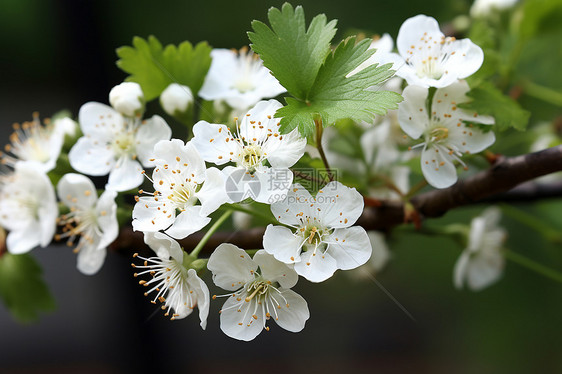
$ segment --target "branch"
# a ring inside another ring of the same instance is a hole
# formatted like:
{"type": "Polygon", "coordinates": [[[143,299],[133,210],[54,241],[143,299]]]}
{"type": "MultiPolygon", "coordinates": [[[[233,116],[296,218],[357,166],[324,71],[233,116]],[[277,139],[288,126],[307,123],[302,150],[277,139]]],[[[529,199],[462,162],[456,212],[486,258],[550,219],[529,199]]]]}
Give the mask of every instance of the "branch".
{"type": "MultiPolygon", "coordinates": [[[[510,158],[501,156],[491,168],[458,182],[448,189],[434,190],[413,197],[410,202],[419,214],[425,218],[440,217],[448,211],[457,207],[478,203],[506,201],[530,201],[547,197],[562,197],[562,181],[544,185],[530,181],[536,178],[562,170],[562,145],[545,150],[510,158]]],[[[357,224],[368,230],[386,230],[398,225],[405,223],[405,204],[397,201],[382,201],[376,206],[366,207],[357,224]]],[[[216,232],[204,246],[203,252],[210,253],[221,243],[228,242],[246,249],[258,249],[263,247],[262,242],[265,228],[261,227],[235,232],[216,232]]],[[[146,247],[142,233],[133,233],[130,228],[123,228],[119,238],[111,247],[116,250],[139,250],[146,247]]],[[[188,251],[195,247],[205,233],[199,232],[180,241],[181,245],[188,251]]]]}

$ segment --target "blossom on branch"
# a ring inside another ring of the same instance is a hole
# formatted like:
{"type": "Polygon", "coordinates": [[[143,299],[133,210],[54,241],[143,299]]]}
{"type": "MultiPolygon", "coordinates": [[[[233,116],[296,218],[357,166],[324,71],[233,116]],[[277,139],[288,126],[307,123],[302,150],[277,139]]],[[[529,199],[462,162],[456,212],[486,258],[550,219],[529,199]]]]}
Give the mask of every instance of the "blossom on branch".
{"type": "Polygon", "coordinates": [[[206,169],[205,164],[192,142],[185,143],[178,139],[167,140],[161,141],[155,145],[153,154],[155,158],[151,159],[155,166],[151,179],[155,192],[147,193],[137,198],[137,202],[133,210],[133,219],[132,223],[134,231],[153,232],[164,230],[166,234],[178,239],[184,238],[193,233],[200,230],[210,222],[208,215],[227,201],[224,184],[224,176],[217,168],[206,169]]]}
{"type": "Polygon", "coordinates": [[[227,299],[220,312],[221,330],[227,335],[233,338],[246,341],[253,340],[263,329],[270,330],[266,324],[268,320],[273,319],[280,327],[292,332],[297,332],[301,331],[310,315],[306,301],[299,295],[290,289],[298,282],[298,276],[292,267],[278,261],[263,250],[257,251],[253,259],[243,250],[229,243],[222,243],[211,255],[208,262],[208,268],[213,274],[214,284],[232,293],[224,295],[227,299]]]}
{"type": "Polygon", "coordinates": [[[211,52],[212,60],[211,66],[199,94],[204,100],[223,100],[234,109],[246,110],[264,98],[271,98],[287,91],[264,66],[260,58],[247,48],[242,48],[239,52],[227,49],[215,49],[211,52]]]}
{"type": "Polygon", "coordinates": [[[301,137],[296,129],[287,134],[279,134],[280,118],[274,118],[275,111],[283,106],[275,100],[260,102],[245,115],[237,127],[237,133],[233,134],[229,128],[224,125],[212,124],[202,121],[197,122],[193,129],[194,137],[192,141],[205,161],[221,165],[231,162],[236,163],[235,167],[229,165],[222,170],[227,178],[228,195],[231,202],[238,202],[250,197],[256,201],[269,204],[284,198],[293,181],[293,175],[289,168],[295,164],[303,155],[306,144],[306,139],[301,137]]]}
{"type": "Polygon", "coordinates": [[[437,89],[431,104],[432,112],[428,113],[426,103],[429,89],[417,86],[407,86],[403,93],[405,100],[400,105],[398,115],[400,125],[403,131],[414,139],[423,138],[423,142],[415,146],[414,148],[423,146],[421,161],[422,172],[428,183],[437,188],[446,188],[457,182],[456,168],[453,162],[457,161],[466,167],[461,159],[462,155],[480,152],[492,145],[495,141],[495,136],[493,131],[486,132],[472,123],[490,125],[494,123],[494,119],[489,116],[480,116],[476,113],[460,108],[458,105],[469,100],[466,94],[469,90],[468,84],[464,81],[460,81],[445,88],[437,89]]]}
{"type": "Polygon", "coordinates": [[[406,20],[400,28],[397,39],[397,47],[399,54],[391,53],[381,57],[384,63],[392,63],[397,75],[403,78],[411,85],[442,88],[471,75],[477,71],[483,63],[484,55],[481,48],[468,39],[457,40],[453,37],[445,37],[439,28],[439,24],[434,18],[423,15],[418,15],[406,20]]]}
{"type": "Polygon", "coordinates": [[[46,247],[51,241],[55,233],[58,210],[54,189],[47,175],[34,163],[17,163],[13,172],[5,175],[0,176],[0,226],[10,231],[6,240],[6,245],[9,252],[13,254],[20,254],[28,252],[37,246],[46,247]]]}
{"type": "Polygon", "coordinates": [[[356,226],[351,227],[357,220],[363,211],[364,204],[363,198],[355,189],[349,188],[338,182],[330,182],[313,197],[300,184],[295,184],[285,199],[271,205],[272,212],[279,222],[294,228],[294,232],[287,227],[281,226],[268,225],[263,239],[264,249],[278,260],[288,264],[294,264],[295,270],[298,274],[313,282],[321,282],[331,277],[337,269],[346,270],[354,269],[367,262],[371,255],[372,250],[367,233],[362,227],[356,226]]]}
{"type": "Polygon", "coordinates": [[[197,306],[199,310],[200,325],[204,330],[206,327],[210,300],[208,287],[199,277],[195,269],[189,267],[189,256],[183,251],[175,240],[164,234],[156,232],[157,233],[145,233],[144,241],[158,256],[147,258],[136,255],[134,256],[144,261],[143,265],[131,264],[134,268],[142,271],[133,275],[136,277],[148,274],[152,277],[149,281],[142,280],[138,283],[151,289],[144,293],[146,297],[153,292],[157,292],[151,303],[155,304],[157,300],[162,303],[162,309],[166,311],[165,316],[169,316],[172,309],[171,320],[181,319],[186,317],[192,313],[193,309],[197,306]]]}
{"type": "Polygon", "coordinates": [[[487,209],[479,216],[472,220],[468,240],[468,245],[455,264],[453,278],[456,289],[460,289],[466,284],[472,291],[478,291],[494,283],[501,277],[505,263],[505,258],[501,252],[503,244],[506,238],[507,234],[506,230],[498,225],[501,215],[500,210],[496,207],[492,207],[487,209]]]}
{"type": "Polygon", "coordinates": [[[84,136],[79,139],[69,152],[69,160],[72,167],[78,172],[94,176],[110,175],[105,189],[112,189],[119,192],[130,190],[140,185],[143,181],[142,168],[154,166],[150,160],[153,156],[152,150],[158,141],[171,139],[171,130],[167,123],[159,116],[154,116],[150,119],[141,121],[140,117],[124,117],[118,112],[105,104],[90,102],[82,106],[79,113],[80,126],[84,136]]]}
{"type": "Polygon", "coordinates": [[[78,253],[78,270],[87,275],[92,275],[98,272],[102,265],[106,256],[106,248],[117,238],[119,230],[117,219],[117,206],[115,199],[117,195],[116,191],[106,190],[98,199],[96,188],[90,179],[80,174],[69,173],[63,176],[57,186],[57,191],[60,201],[69,208],[70,212],[61,216],[58,223],[63,226],[63,233],[54,237],[58,240],[66,237],[70,246],[76,237],[80,238],[74,251],[78,253]]]}

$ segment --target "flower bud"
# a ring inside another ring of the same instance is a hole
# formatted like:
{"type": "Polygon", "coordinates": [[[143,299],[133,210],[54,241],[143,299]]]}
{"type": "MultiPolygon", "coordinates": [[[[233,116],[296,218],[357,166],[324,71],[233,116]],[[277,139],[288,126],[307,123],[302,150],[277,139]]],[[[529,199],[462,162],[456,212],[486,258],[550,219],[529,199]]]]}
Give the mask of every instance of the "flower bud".
{"type": "Polygon", "coordinates": [[[141,88],[139,84],[132,82],[124,82],[112,88],[109,94],[109,99],[110,103],[117,111],[126,116],[132,117],[141,113],[144,109],[144,96],[141,88]]]}
{"type": "Polygon", "coordinates": [[[179,113],[185,113],[190,105],[194,100],[192,92],[189,87],[175,83],[172,83],[163,91],[160,97],[160,102],[162,106],[166,113],[173,116],[179,113]]]}

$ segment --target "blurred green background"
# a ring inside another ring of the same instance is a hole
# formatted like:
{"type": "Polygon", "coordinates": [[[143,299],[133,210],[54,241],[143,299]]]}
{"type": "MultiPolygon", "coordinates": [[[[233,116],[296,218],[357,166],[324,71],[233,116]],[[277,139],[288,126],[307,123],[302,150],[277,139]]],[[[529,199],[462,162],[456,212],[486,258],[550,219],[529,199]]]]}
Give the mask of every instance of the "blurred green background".
{"type": "MultiPolygon", "coordinates": [[[[216,372],[291,372],[465,373],[501,373],[562,372],[562,285],[508,262],[502,281],[481,292],[457,291],[452,285],[452,269],[463,247],[447,238],[428,237],[397,229],[388,238],[394,258],[377,278],[416,319],[412,322],[372,281],[360,282],[341,272],[325,283],[317,285],[301,281],[296,289],[309,303],[311,317],[303,333],[291,334],[274,326],[251,343],[236,342],[221,334],[218,324],[218,303],[213,303],[207,331],[202,332],[195,317],[169,323],[143,296],[132,275],[128,258],[110,253],[102,271],[94,277],[84,277],[75,270],[75,256],[66,248],[55,246],[34,251],[57,301],[58,310],[32,325],[18,325],[0,305],[0,373],[216,372]]],[[[155,1],[3,0],[0,6],[0,85],[0,110],[3,144],[7,142],[11,123],[29,120],[34,109],[46,117],[63,108],[75,114],[85,101],[107,102],[108,90],[126,77],[115,65],[115,48],[130,44],[133,36],[156,35],[164,44],[206,40],[214,47],[238,48],[247,43],[246,33],[253,19],[265,20],[268,7],[282,5],[282,1],[155,1]]],[[[339,2],[301,1],[309,20],[319,12],[338,20],[338,38],[353,30],[396,35],[403,20],[419,13],[435,16],[442,26],[459,14],[467,14],[471,1],[383,1],[350,0],[339,2]]],[[[511,233],[506,247],[555,269],[562,269],[562,247],[508,214],[502,221],[511,233]]],[[[520,203],[516,207],[535,219],[539,226],[562,232],[562,200],[547,200],[538,204],[520,203]]],[[[438,226],[452,222],[466,224],[485,207],[481,205],[457,210],[430,224],[438,226]]],[[[549,67],[557,80],[562,77],[561,64],[549,67]]]]}

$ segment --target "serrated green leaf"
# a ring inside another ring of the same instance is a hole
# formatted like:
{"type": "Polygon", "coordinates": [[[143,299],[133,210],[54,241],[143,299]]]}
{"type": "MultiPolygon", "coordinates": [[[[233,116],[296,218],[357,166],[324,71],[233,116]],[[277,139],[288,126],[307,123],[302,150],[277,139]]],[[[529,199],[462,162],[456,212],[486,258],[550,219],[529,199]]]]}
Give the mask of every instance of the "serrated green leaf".
{"type": "Polygon", "coordinates": [[[42,270],[35,260],[29,254],[13,255],[9,253],[4,253],[0,258],[0,297],[15,318],[23,322],[30,322],[36,320],[41,312],[52,311],[55,307],[55,302],[48,288],[42,278],[42,270]]]}
{"type": "Polygon", "coordinates": [[[133,46],[125,46],[117,49],[117,54],[120,59],[117,62],[117,66],[130,75],[126,80],[141,84],[147,102],[159,96],[164,89],[171,83],[178,83],[189,87],[195,96],[200,89],[211,64],[211,47],[205,42],[200,42],[194,48],[189,41],[183,42],[177,46],[168,44],[165,49],[155,36],[149,36],[148,40],[138,37],[133,38],[133,46]]]}
{"type": "Polygon", "coordinates": [[[281,132],[288,132],[297,127],[303,136],[311,135],[314,130],[314,118],[320,116],[324,126],[328,126],[339,120],[347,118],[356,121],[368,121],[373,119],[376,114],[385,114],[388,109],[397,109],[402,97],[396,93],[375,88],[394,75],[394,71],[390,69],[391,64],[381,65],[372,65],[357,73],[348,77],[350,73],[373,54],[374,50],[367,50],[370,44],[369,40],[364,40],[355,45],[355,38],[349,38],[340,43],[334,52],[328,56],[318,73],[307,102],[287,98],[287,105],[277,111],[276,117],[283,117],[281,124],[281,132]]]}
{"type": "Polygon", "coordinates": [[[516,101],[505,95],[499,90],[491,84],[487,82],[482,82],[479,86],[472,88],[467,94],[473,101],[458,105],[463,108],[472,110],[481,115],[489,115],[495,117],[495,124],[494,129],[498,131],[504,131],[512,127],[520,131],[525,130],[531,113],[523,109],[516,101]]]}
{"type": "Polygon", "coordinates": [[[259,21],[252,21],[252,27],[254,31],[247,33],[252,43],[251,48],[259,54],[266,67],[271,70],[273,74],[284,87],[294,96],[302,100],[306,100],[319,70],[330,50],[330,43],[336,32],[336,19],[327,23],[326,15],[322,14],[314,17],[307,30],[304,12],[301,6],[294,8],[286,2],[280,10],[276,8],[269,8],[268,17],[271,28],[259,21]]]}

